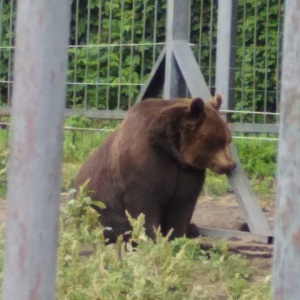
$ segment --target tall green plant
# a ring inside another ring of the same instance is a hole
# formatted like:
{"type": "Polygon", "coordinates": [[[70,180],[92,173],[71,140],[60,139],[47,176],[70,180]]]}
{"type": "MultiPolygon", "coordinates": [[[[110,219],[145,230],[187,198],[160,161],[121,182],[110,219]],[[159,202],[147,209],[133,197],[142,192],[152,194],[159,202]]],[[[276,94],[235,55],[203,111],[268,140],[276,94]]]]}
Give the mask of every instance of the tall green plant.
{"type": "Polygon", "coordinates": [[[60,243],[58,255],[58,270],[57,287],[58,299],[121,299],[176,299],[215,299],[221,294],[231,299],[239,299],[244,296],[249,300],[251,296],[258,297],[252,299],[267,299],[270,290],[268,285],[255,284],[252,289],[250,279],[254,273],[248,261],[236,255],[229,255],[226,243],[219,242],[209,251],[202,250],[199,246],[199,239],[188,239],[184,237],[170,241],[157,230],[155,242],[145,235],[144,216],[140,215],[137,219],[128,218],[133,227],[132,234],[132,240],[135,244],[134,248],[130,243],[124,243],[121,238],[114,245],[105,245],[103,235],[104,228],[98,224],[98,213],[90,207],[91,200],[87,195],[83,187],[75,197],[63,209],[60,221],[60,243]]]}

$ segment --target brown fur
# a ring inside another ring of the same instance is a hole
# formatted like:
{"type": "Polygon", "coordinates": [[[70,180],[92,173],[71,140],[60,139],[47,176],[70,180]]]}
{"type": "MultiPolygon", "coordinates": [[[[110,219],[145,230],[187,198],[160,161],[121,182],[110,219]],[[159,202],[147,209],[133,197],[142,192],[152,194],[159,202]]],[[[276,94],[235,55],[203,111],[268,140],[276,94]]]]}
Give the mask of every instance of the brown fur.
{"type": "Polygon", "coordinates": [[[103,201],[108,207],[104,210],[100,210],[100,222],[106,227],[112,227],[111,231],[106,232],[110,241],[114,242],[119,235],[130,229],[125,213],[126,209],[133,218],[144,212],[146,220],[146,231],[152,238],[154,234],[153,228],[160,226],[163,234],[167,234],[173,228],[172,238],[188,234],[191,217],[199,194],[203,186],[205,175],[205,169],[209,168],[218,173],[225,173],[236,167],[230,156],[229,146],[231,139],[229,130],[218,111],[222,101],[221,97],[217,96],[207,103],[198,98],[191,101],[181,99],[169,100],[149,99],[135,105],[131,108],[119,128],[109,136],[106,140],[87,160],[81,168],[75,181],[75,188],[82,184],[90,177],[88,188],[95,192],[91,195],[94,199],[103,201]]]}

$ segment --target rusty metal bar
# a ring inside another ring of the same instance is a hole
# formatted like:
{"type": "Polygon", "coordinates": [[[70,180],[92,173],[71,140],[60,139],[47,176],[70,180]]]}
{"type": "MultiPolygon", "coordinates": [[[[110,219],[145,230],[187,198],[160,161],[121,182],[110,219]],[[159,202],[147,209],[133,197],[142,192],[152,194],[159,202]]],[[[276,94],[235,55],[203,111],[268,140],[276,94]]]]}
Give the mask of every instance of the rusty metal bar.
{"type": "Polygon", "coordinates": [[[282,84],[281,91],[281,120],[279,128],[279,134],[280,140],[279,144],[278,165],[278,184],[276,210],[275,241],[273,268],[273,298],[294,300],[299,299],[300,291],[300,186],[300,87],[299,83],[300,71],[300,0],[291,0],[285,2],[285,9],[284,32],[282,84]]]}
{"type": "Polygon", "coordinates": [[[3,294],[3,300],[30,299],[54,299],[58,224],[61,155],[62,151],[62,130],[65,99],[65,90],[67,59],[67,47],[69,31],[69,8],[70,2],[66,0],[23,0],[18,2],[17,13],[16,54],[14,74],[15,82],[14,86],[12,136],[10,137],[11,151],[8,185],[8,207],[7,218],[3,294]]]}

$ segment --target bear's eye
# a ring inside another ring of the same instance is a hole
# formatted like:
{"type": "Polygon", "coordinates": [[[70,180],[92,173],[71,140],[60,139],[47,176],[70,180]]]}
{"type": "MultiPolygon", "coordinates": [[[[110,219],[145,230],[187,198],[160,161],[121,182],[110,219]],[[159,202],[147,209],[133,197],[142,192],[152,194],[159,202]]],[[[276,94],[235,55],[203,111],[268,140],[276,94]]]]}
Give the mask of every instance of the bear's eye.
{"type": "Polygon", "coordinates": [[[227,143],[226,142],[226,137],[223,135],[219,133],[220,134],[216,134],[213,136],[207,136],[207,138],[206,142],[209,147],[213,149],[220,149],[225,147],[227,143]]]}
{"type": "Polygon", "coordinates": [[[231,143],[232,139],[230,132],[227,131],[222,128],[220,130],[219,128],[217,132],[216,130],[214,137],[215,135],[215,144],[216,148],[218,145],[220,148],[225,147],[231,143]]]}

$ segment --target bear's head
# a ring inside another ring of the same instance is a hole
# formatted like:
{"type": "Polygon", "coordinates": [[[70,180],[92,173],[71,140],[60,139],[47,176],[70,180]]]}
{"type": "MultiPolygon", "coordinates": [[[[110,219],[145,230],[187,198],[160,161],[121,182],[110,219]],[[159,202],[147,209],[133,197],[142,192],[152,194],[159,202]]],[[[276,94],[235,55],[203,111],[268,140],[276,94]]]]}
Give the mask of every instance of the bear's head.
{"type": "Polygon", "coordinates": [[[150,126],[150,136],[151,142],[155,145],[163,148],[173,155],[173,157],[183,164],[199,169],[203,169],[208,168],[218,174],[227,173],[235,168],[236,164],[232,159],[230,150],[231,136],[230,131],[226,123],[222,118],[219,112],[219,109],[222,103],[222,98],[219,96],[215,96],[209,102],[205,102],[200,98],[195,98],[190,101],[182,100],[174,100],[163,109],[158,115],[154,117],[150,126]]]}

